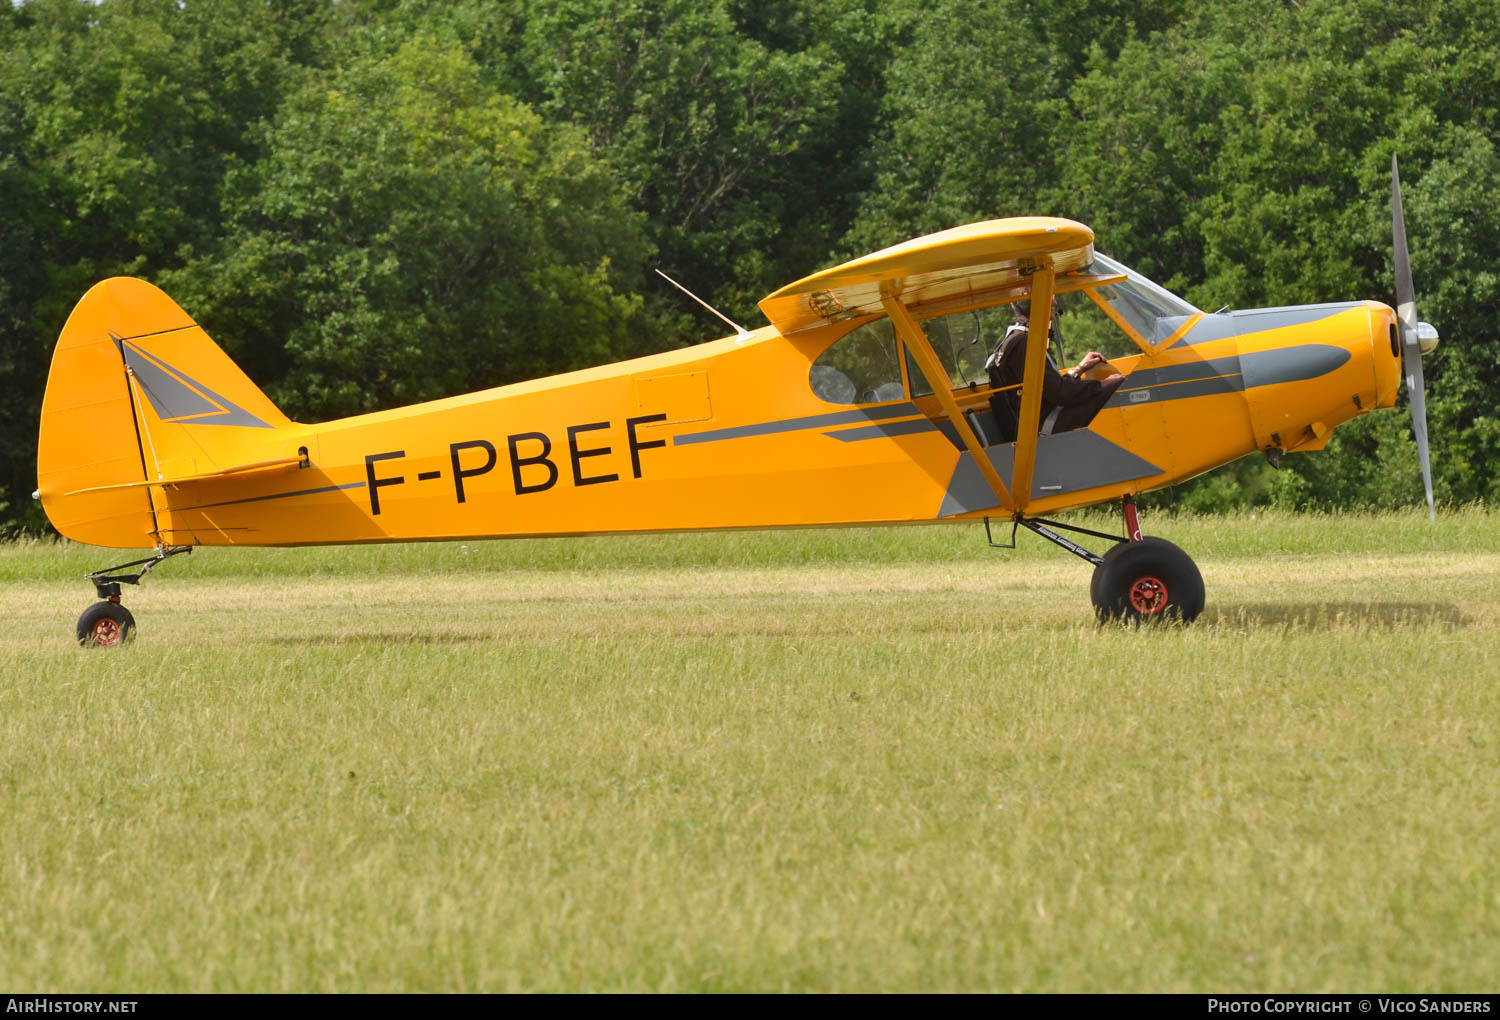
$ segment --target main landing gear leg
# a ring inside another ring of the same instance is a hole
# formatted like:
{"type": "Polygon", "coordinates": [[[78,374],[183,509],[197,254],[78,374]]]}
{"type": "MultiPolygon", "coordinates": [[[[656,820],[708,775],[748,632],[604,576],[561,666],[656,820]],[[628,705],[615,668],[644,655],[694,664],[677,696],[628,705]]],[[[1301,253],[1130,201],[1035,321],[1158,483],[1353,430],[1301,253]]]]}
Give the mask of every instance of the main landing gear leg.
{"type": "Polygon", "coordinates": [[[1090,595],[1100,622],[1172,619],[1190,622],[1202,612],[1205,600],[1203,580],[1195,564],[1179,547],[1163,539],[1142,536],[1134,499],[1127,495],[1121,503],[1127,535],[1123,537],[1042,519],[1015,518],[1010,546],[1001,545],[993,541],[988,518],[985,523],[991,546],[1013,549],[1016,529],[1022,526],[1094,565],[1090,595]],[[1053,527],[1116,542],[1102,557],[1057,533],[1053,527]]]}
{"type": "Polygon", "coordinates": [[[100,601],[87,608],[77,622],[76,634],[79,644],[87,648],[119,647],[134,637],[136,627],[132,614],[121,605],[121,583],[137,584],[158,565],[171,556],[192,552],[193,546],[163,546],[158,548],[154,556],[106,568],[85,575],[85,579],[93,582],[100,601]],[[126,568],[138,566],[142,568],[134,573],[115,573],[126,568]]]}
{"type": "Polygon", "coordinates": [[[1190,622],[1201,613],[1206,600],[1202,577],[1194,562],[1176,545],[1163,539],[1142,536],[1134,498],[1128,494],[1121,500],[1127,538],[1108,551],[1096,566],[1091,583],[1091,597],[1100,622],[1170,619],[1190,622]]]}

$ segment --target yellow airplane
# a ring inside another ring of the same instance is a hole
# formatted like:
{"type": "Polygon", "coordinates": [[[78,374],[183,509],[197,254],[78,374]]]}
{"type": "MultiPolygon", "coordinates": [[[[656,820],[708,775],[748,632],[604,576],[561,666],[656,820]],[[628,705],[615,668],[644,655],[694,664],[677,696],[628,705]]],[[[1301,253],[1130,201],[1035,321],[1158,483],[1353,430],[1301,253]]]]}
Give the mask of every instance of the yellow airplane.
{"type": "Polygon", "coordinates": [[[119,594],[170,556],[207,545],[266,546],[984,520],[1009,519],[1093,564],[1092,599],[1100,619],[1194,618],[1204,607],[1204,585],[1194,562],[1171,542],[1142,536],[1133,498],[1244,456],[1321,449],[1338,423],[1396,400],[1403,368],[1431,507],[1420,354],[1436,344],[1436,332],[1416,318],[1395,166],[1392,162],[1398,309],[1373,301],[1205,313],[1096,251],[1091,229],[1067,219],[1035,217],[978,222],[912,240],[793,282],[759,303],[771,325],[686,349],[322,424],[290,422],[172,299],[146,281],[118,277],[96,284],[73,309],[54,352],[42,410],[38,459],[39,496],[56,530],[75,541],[117,548],[156,547],[153,556],[90,574],[100,598],[77,622],[84,646],[117,646],[136,630],[119,594]],[[1028,336],[1058,339],[1049,310],[1056,298],[1071,329],[1094,341],[1110,330],[1129,353],[1089,367],[1092,377],[1124,376],[1107,402],[1084,426],[1059,431],[1043,408],[1049,344],[1021,342],[1017,385],[989,373],[993,346],[1015,331],[1014,305],[1029,300],[1028,336]],[[1123,536],[1058,524],[1047,516],[1109,501],[1123,507],[1123,536]],[[1101,557],[1053,529],[1089,534],[1116,543],[1101,557]]]}

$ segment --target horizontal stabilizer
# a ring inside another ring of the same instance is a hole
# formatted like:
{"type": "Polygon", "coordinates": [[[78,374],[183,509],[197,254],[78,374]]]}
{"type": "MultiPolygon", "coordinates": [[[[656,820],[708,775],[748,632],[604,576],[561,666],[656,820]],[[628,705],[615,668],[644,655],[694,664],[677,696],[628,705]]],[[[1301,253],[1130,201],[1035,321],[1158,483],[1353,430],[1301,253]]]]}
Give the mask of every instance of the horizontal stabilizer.
{"type": "Polygon", "coordinates": [[[307,462],[305,457],[299,455],[243,465],[214,471],[174,477],[168,477],[89,487],[65,492],[65,496],[149,486],[171,486],[198,481],[305,466],[307,462]]]}

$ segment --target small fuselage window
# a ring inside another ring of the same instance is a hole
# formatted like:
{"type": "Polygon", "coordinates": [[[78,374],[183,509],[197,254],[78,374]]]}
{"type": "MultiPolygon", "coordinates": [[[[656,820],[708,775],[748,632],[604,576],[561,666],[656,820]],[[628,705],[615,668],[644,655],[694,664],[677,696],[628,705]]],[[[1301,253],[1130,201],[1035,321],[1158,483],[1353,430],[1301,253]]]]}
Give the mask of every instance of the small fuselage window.
{"type": "Polygon", "coordinates": [[[835,342],[813,363],[809,380],[815,395],[828,402],[838,404],[856,404],[879,403],[903,399],[905,394],[895,336],[889,319],[883,317],[858,327],[835,342]]]}

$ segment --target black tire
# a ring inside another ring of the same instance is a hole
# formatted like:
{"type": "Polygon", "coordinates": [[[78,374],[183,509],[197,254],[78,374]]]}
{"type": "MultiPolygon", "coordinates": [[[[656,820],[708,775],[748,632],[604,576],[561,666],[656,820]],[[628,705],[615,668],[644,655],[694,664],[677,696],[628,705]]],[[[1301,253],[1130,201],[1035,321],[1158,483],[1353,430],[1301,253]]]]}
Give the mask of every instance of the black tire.
{"type": "Polygon", "coordinates": [[[80,645],[87,648],[109,648],[122,646],[134,637],[136,626],[132,614],[121,605],[110,601],[101,601],[90,606],[79,618],[77,624],[77,638],[80,645]]]}
{"type": "Polygon", "coordinates": [[[1100,621],[1180,620],[1189,623],[1200,614],[1205,605],[1205,592],[1202,577],[1194,562],[1178,547],[1164,539],[1148,537],[1139,541],[1120,543],[1106,553],[1094,572],[1091,584],[1091,597],[1100,621]]]}

